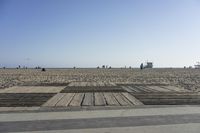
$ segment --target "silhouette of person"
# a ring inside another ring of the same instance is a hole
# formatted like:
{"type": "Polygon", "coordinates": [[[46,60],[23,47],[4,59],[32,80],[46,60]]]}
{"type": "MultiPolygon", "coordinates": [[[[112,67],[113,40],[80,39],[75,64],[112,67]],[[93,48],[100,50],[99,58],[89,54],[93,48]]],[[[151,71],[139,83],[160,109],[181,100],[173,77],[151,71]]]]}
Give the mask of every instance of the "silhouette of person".
{"type": "Polygon", "coordinates": [[[140,68],[142,71],[143,67],[143,63],[141,63],[140,68]]]}

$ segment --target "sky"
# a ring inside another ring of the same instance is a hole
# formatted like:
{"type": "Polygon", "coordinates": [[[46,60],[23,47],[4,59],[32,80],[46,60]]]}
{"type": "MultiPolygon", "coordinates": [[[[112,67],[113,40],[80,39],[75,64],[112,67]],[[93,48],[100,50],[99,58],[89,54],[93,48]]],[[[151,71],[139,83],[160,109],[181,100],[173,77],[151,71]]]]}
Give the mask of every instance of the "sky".
{"type": "Polygon", "coordinates": [[[155,67],[175,67],[192,66],[198,61],[200,61],[200,0],[0,0],[0,67],[15,67],[19,65],[25,65],[29,67],[39,66],[46,67],[95,67],[104,65],[108,65],[114,67],[122,67],[126,66],[139,67],[142,62],[148,61],[152,61],[155,67]]]}

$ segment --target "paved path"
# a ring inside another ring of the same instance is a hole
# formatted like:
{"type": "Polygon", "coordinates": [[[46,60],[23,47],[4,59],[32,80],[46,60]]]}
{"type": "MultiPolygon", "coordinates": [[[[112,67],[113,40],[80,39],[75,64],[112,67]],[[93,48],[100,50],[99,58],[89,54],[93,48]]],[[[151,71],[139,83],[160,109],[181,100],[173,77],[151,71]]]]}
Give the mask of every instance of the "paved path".
{"type": "Polygon", "coordinates": [[[176,107],[154,108],[144,108],[132,109],[110,110],[105,110],[83,111],[61,112],[52,112],[20,113],[0,113],[0,132],[31,132],[35,133],[54,132],[59,132],[63,133],[67,132],[72,133],[80,133],[84,132],[88,133],[93,132],[102,132],[111,133],[109,132],[118,133],[123,132],[130,133],[154,133],[158,132],[167,133],[167,132],[174,133],[179,133],[177,132],[186,133],[198,133],[200,129],[200,107],[185,106],[187,107],[176,107]]]}

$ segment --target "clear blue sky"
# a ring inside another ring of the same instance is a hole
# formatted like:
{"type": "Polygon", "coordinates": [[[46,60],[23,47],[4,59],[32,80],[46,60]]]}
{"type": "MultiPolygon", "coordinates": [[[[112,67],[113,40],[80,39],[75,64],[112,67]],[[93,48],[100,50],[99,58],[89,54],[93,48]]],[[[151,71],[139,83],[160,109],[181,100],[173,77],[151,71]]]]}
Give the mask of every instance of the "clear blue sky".
{"type": "Polygon", "coordinates": [[[103,64],[117,67],[126,66],[138,67],[141,62],[145,62],[146,60],[153,61],[156,67],[180,67],[193,65],[200,60],[200,0],[0,0],[0,66],[14,67],[19,64],[22,65],[34,66],[39,65],[45,67],[70,67],[74,66],[81,67],[94,67],[103,65],[103,64]]]}

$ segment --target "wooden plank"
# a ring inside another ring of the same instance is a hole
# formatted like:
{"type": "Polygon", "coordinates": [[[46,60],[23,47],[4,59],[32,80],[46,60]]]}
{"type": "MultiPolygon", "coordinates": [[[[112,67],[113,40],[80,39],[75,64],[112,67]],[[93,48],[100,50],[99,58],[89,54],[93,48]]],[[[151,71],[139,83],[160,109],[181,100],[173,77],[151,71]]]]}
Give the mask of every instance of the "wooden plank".
{"type": "Polygon", "coordinates": [[[142,95],[132,94],[139,99],[177,99],[175,98],[180,99],[200,99],[200,95],[169,95],[165,94],[157,95],[142,95]]]}
{"type": "Polygon", "coordinates": [[[126,99],[121,93],[113,93],[114,96],[117,100],[121,106],[129,106],[134,104],[130,104],[132,103],[126,99]]]}
{"type": "Polygon", "coordinates": [[[132,104],[137,105],[145,105],[143,103],[130,94],[128,93],[122,93],[132,104]]]}
{"type": "Polygon", "coordinates": [[[70,86],[66,87],[63,91],[62,89],[61,93],[87,93],[91,92],[89,93],[98,92],[126,92],[123,88],[119,87],[111,86],[102,87],[104,86],[94,86],[78,87],[68,87],[70,86]]]}
{"type": "Polygon", "coordinates": [[[145,92],[149,93],[153,91],[152,90],[146,86],[137,86],[140,88],[145,92]]]}
{"type": "Polygon", "coordinates": [[[135,86],[128,86],[129,88],[133,90],[133,91],[139,93],[137,92],[141,92],[142,91],[135,86]]]}
{"type": "Polygon", "coordinates": [[[93,99],[93,95],[94,97],[93,93],[85,93],[85,96],[83,101],[82,106],[93,106],[94,100],[93,99]]]}
{"type": "Polygon", "coordinates": [[[87,86],[87,83],[89,82],[80,82],[79,86],[87,86]]]}
{"type": "Polygon", "coordinates": [[[130,93],[134,92],[136,91],[134,91],[128,87],[126,86],[121,86],[124,90],[130,93]]]}
{"type": "Polygon", "coordinates": [[[106,102],[104,98],[103,93],[94,93],[95,101],[95,106],[105,106],[106,104],[106,102]]]}
{"type": "Polygon", "coordinates": [[[165,88],[172,91],[179,92],[186,92],[188,91],[182,88],[180,88],[173,86],[162,86],[162,88],[165,88]]]}
{"type": "Polygon", "coordinates": [[[157,91],[153,89],[148,87],[149,86],[145,86],[145,89],[148,90],[149,93],[156,92],[157,92],[157,91]]]}
{"type": "Polygon", "coordinates": [[[142,92],[140,91],[142,90],[137,90],[139,89],[134,86],[128,86],[128,88],[130,88],[133,92],[138,93],[142,92]]]}
{"type": "Polygon", "coordinates": [[[145,86],[152,92],[160,92],[158,90],[148,87],[150,86],[145,86]]]}
{"type": "Polygon", "coordinates": [[[87,84],[87,82],[72,82],[67,86],[77,86],[75,87],[80,86],[86,86],[87,84]]]}
{"type": "Polygon", "coordinates": [[[143,88],[141,87],[143,86],[134,86],[137,90],[141,92],[146,93],[145,89],[143,88]]]}
{"type": "Polygon", "coordinates": [[[59,93],[57,94],[50,99],[45,103],[41,106],[54,106],[63,98],[65,94],[63,93],[59,93]]]}
{"type": "Polygon", "coordinates": [[[67,85],[72,87],[73,86],[75,86],[75,82],[72,82],[67,85]]]}
{"type": "Polygon", "coordinates": [[[87,86],[95,86],[96,87],[97,86],[97,82],[88,82],[87,86]]]}
{"type": "Polygon", "coordinates": [[[143,86],[135,86],[135,88],[137,88],[140,92],[147,93],[150,91],[146,90],[147,89],[143,86]]]}
{"type": "MultiPolygon", "coordinates": [[[[146,95],[152,94],[159,95],[160,94],[161,95],[165,94],[170,95],[200,95],[200,93],[198,92],[176,92],[171,91],[167,92],[158,92],[146,93],[146,95]]],[[[136,93],[139,94],[143,94],[141,93],[136,93]]]]}
{"type": "Polygon", "coordinates": [[[170,92],[170,90],[162,88],[158,86],[149,86],[149,88],[151,88],[160,92],[170,92]]]}
{"type": "Polygon", "coordinates": [[[73,98],[75,94],[76,93],[65,93],[67,94],[63,93],[64,94],[65,94],[63,98],[55,105],[58,106],[68,106],[71,101],[73,98]]]}
{"type": "Polygon", "coordinates": [[[112,106],[120,106],[116,99],[115,98],[112,93],[103,93],[106,100],[107,105],[112,106]]]}
{"type": "Polygon", "coordinates": [[[198,105],[200,104],[200,100],[198,99],[141,99],[141,101],[147,105],[198,105]]]}
{"type": "Polygon", "coordinates": [[[81,106],[82,101],[84,96],[84,93],[76,93],[69,105],[70,106],[81,106]]]}
{"type": "Polygon", "coordinates": [[[59,93],[63,88],[64,90],[64,87],[60,87],[46,86],[12,86],[14,87],[7,88],[2,90],[0,93],[59,93]]]}

